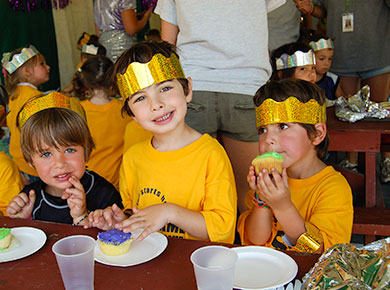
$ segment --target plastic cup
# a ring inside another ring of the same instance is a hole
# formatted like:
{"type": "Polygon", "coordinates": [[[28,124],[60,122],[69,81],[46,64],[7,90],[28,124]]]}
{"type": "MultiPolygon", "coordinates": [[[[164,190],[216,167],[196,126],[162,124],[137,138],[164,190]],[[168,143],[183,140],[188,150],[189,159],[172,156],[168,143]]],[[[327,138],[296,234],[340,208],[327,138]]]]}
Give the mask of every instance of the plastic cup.
{"type": "Polygon", "coordinates": [[[53,245],[52,250],[55,255],[65,288],[67,290],[81,289],[89,290],[94,289],[94,250],[96,242],[92,237],[84,235],[74,235],[62,239],[58,241],[53,245]]]}
{"type": "Polygon", "coordinates": [[[206,246],[196,250],[192,253],[190,258],[192,263],[193,263],[197,286],[198,290],[231,290],[233,287],[234,272],[238,257],[236,252],[224,246],[206,246]]]}

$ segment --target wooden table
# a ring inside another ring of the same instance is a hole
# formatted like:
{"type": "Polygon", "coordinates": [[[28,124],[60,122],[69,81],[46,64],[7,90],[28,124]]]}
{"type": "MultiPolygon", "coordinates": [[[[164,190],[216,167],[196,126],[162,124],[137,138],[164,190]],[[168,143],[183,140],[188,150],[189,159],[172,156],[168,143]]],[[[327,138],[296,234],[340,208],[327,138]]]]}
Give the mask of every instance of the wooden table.
{"type": "MultiPolygon", "coordinates": [[[[381,194],[380,186],[377,182],[376,173],[376,153],[385,151],[384,147],[388,144],[390,133],[390,121],[358,121],[354,123],[344,122],[337,119],[334,106],[327,109],[327,126],[330,139],[330,144],[329,151],[361,152],[365,152],[365,172],[364,177],[365,207],[373,207],[378,205],[377,193],[381,194]]],[[[351,175],[346,178],[353,183],[353,175],[351,175]]],[[[382,197],[378,194],[379,198],[382,197]]]]}
{"type": "MultiPolygon", "coordinates": [[[[197,289],[192,265],[190,261],[190,254],[196,249],[203,246],[213,244],[209,242],[169,238],[167,248],[160,256],[146,263],[129,267],[112,267],[95,262],[95,289],[153,289],[186,290],[197,289]]],[[[81,227],[75,227],[60,224],[20,219],[11,219],[7,217],[0,217],[0,227],[13,227],[28,226],[42,229],[47,235],[47,242],[40,250],[28,257],[14,261],[0,263],[0,289],[63,289],[60,273],[53,253],[51,249],[54,242],[66,236],[78,234],[85,234],[96,238],[98,232],[96,228],[85,230],[81,227]]],[[[319,255],[290,252],[285,252],[297,262],[299,268],[297,277],[302,278],[318,260],[319,255]]]]}

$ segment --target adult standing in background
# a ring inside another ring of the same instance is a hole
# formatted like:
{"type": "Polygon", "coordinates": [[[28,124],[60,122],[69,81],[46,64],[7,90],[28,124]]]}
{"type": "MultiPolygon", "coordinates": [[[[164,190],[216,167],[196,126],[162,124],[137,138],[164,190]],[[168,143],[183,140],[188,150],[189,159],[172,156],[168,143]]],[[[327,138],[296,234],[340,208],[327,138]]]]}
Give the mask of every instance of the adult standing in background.
{"type": "Polygon", "coordinates": [[[238,205],[241,212],[245,211],[244,197],[249,188],[246,179],[251,161],[258,153],[258,137],[255,120],[255,107],[253,101],[253,96],[259,87],[269,79],[271,72],[268,53],[268,38],[267,13],[283,4],[286,0],[268,0],[264,1],[252,0],[243,2],[234,0],[219,1],[199,0],[195,1],[191,0],[159,0],[155,12],[162,18],[161,33],[162,39],[177,45],[182,65],[186,75],[193,79],[193,99],[188,105],[186,123],[201,133],[207,133],[218,138],[223,144],[231,161],[235,176],[238,194],[238,205]]]}
{"type": "Polygon", "coordinates": [[[295,42],[299,39],[300,33],[300,23],[301,13],[297,8],[292,0],[287,0],[286,3],[269,13],[268,14],[269,47],[270,53],[277,48],[289,43],[295,42]]]}
{"type": "MultiPolygon", "coordinates": [[[[390,85],[390,0],[316,0],[312,2],[308,0],[294,0],[298,9],[304,13],[322,19],[327,17],[327,35],[334,40],[334,53],[332,62],[331,71],[340,77],[339,86],[346,96],[354,95],[363,85],[370,85],[370,100],[377,102],[388,101],[390,85]]],[[[383,182],[390,182],[390,152],[385,152],[381,167],[381,178],[383,182]]],[[[350,153],[346,165],[351,167],[357,164],[357,153],[350,153]]]]}
{"type": "Polygon", "coordinates": [[[107,56],[115,63],[116,59],[121,55],[123,51],[129,48],[137,42],[135,34],[143,29],[150,17],[153,9],[152,7],[138,17],[136,11],[136,0],[94,0],[94,13],[96,33],[99,37],[99,41],[107,50],[107,56]]]}

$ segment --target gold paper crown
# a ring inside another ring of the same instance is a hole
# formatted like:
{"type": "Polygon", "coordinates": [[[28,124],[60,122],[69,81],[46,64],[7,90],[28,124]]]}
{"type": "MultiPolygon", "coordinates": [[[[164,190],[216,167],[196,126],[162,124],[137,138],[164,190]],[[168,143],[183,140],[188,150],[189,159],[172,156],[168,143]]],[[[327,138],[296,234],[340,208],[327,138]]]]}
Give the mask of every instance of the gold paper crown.
{"type": "Polygon", "coordinates": [[[308,65],[314,65],[316,64],[315,60],[315,56],[312,50],[307,51],[309,52],[297,51],[292,55],[288,55],[287,53],[281,55],[280,58],[276,58],[276,70],[280,70],[290,68],[308,65]]]}
{"type": "Polygon", "coordinates": [[[100,49],[96,46],[92,44],[84,44],[82,47],[82,53],[90,54],[93,55],[97,55],[98,53],[98,49],[100,49]]]}
{"type": "Polygon", "coordinates": [[[316,42],[313,41],[309,43],[309,44],[313,50],[315,52],[319,50],[326,49],[334,49],[333,43],[331,39],[330,38],[328,39],[321,38],[316,42]]]}
{"type": "Polygon", "coordinates": [[[140,90],[150,86],[154,84],[169,80],[180,78],[186,78],[177,55],[172,53],[169,58],[167,58],[161,54],[155,54],[148,63],[144,63],[134,62],[130,64],[124,74],[117,73],[116,78],[121,97],[125,101],[127,98],[140,90]]]}
{"type": "Polygon", "coordinates": [[[26,103],[19,112],[17,117],[19,130],[21,129],[25,123],[30,117],[36,113],[45,109],[52,108],[67,108],[72,110],[76,112],[85,118],[85,112],[78,99],[73,97],[69,97],[62,94],[58,92],[53,92],[43,96],[38,96],[31,99],[26,103]]]}
{"type": "Polygon", "coordinates": [[[316,100],[312,99],[305,103],[301,102],[295,97],[290,97],[282,102],[278,102],[272,99],[266,99],[260,106],[256,107],[256,126],[259,127],[266,125],[278,123],[295,123],[316,124],[320,122],[326,122],[326,108],[325,103],[321,106],[316,100]]]}
{"type": "Polygon", "coordinates": [[[89,34],[85,32],[84,32],[81,39],[79,41],[77,45],[77,49],[80,50],[82,49],[83,45],[88,43],[90,39],[90,34],[89,34]]]}

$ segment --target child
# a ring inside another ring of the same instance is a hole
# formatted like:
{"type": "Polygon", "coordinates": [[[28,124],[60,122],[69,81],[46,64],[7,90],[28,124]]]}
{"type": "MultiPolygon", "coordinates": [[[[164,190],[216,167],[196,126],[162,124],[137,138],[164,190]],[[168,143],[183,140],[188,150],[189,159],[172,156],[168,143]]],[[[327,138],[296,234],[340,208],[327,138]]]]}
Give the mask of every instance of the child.
{"type": "Polygon", "coordinates": [[[331,100],[335,100],[336,86],[334,80],[329,76],[327,75],[329,70],[331,66],[334,50],[333,41],[329,38],[324,38],[317,36],[314,40],[309,43],[315,54],[316,64],[315,68],[316,72],[316,83],[319,87],[323,89],[326,95],[327,99],[331,100]]]}
{"type": "Polygon", "coordinates": [[[83,109],[76,98],[70,98],[59,93],[55,92],[44,96],[39,96],[32,99],[25,104],[18,115],[18,124],[21,129],[21,149],[26,162],[35,168],[41,179],[25,187],[21,193],[12,200],[7,208],[7,213],[10,217],[29,218],[40,220],[77,225],[82,225],[87,222],[87,216],[89,212],[98,209],[102,209],[115,203],[122,208],[120,195],[110,183],[92,171],[85,171],[85,164],[89,157],[94,145],[85,120],[83,109]]]}
{"type": "MultiPolygon", "coordinates": [[[[0,151],[0,216],[6,214],[6,208],[8,204],[20,191],[23,187],[23,182],[19,171],[16,165],[8,155],[4,151],[0,151]]],[[[2,98],[0,98],[0,125],[4,122],[6,116],[5,105],[2,101],[2,98]]],[[[2,139],[4,132],[0,126],[0,134],[0,139],[2,139]]]]}
{"type": "Polygon", "coordinates": [[[296,42],[287,44],[280,47],[273,52],[271,56],[271,62],[273,70],[271,78],[272,80],[291,79],[300,79],[315,83],[316,78],[315,65],[316,63],[314,54],[310,47],[302,43],[296,42]]]}
{"type": "Polygon", "coordinates": [[[134,213],[128,218],[117,206],[110,207],[102,211],[96,211],[90,217],[91,225],[104,229],[114,227],[129,232],[140,228],[144,229],[139,237],[140,241],[153,232],[161,230],[166,235],[181,238],[199,239],[230,243],[234,241],[237,201],[234,177],[229,159],[221,145],[207,134],[202,135],[188,126],[184,120],[187,109],[187,104],[192,99],[192,83],[190,77],[186,79],[173,46],[166,42],[142,42],[126,51],[118,60],[115,66],[116,79],[120,93],[125,102],[124,110],[140,125],[153,133],[153,138],[134,145],[124,154],[120,172],[120,190],[125,209],[134,213]]]}
{"type": "Polygon", "coordinates": [[[114,99],[109,96],[114,84],[111,76],[113,68],[113,64],[111,60],[104,56],[96,56],[87,60],[76,74],[72,82],[75,89],[75,96],[79,98],[86,113],[87,122],[92,136],[95,141],[96,147],[92,153],[87,165],[89,169],[94,171],[109,181],[117,188],[119,188],[119,170],[123,153],[124,138],[123,137],[126,126],[130,118],[124,118],[121,113],[123,102],[119,99],[114,99]]]}
{"type": "Polygon", "coordinates": [[[36,88],[49,80],[50,68],[47,64],[44,57],[34,46],[30,45],[31,46],[16,50],[11,53],[3,54],[2,66],[5,79],[5,86],[9,94],[11,95],[9,103],[9,113],[7,117],[7,125],[10,131],[10,140],[9,151],[14,161],[23,175],[24,184],[28,184],[34,181],[38,180],[37,173],[34,168],[30,167],[24,160],[20,148],[20,133],[16,126],[16,115],[27,100],[42,93],[36,88]]]}
{"type": "Polygon", "coordinates": [[[301,80],[283,80],[270,82],[260,88],[254,97],[259,138],[259,150],[261,154],[273,151],[284,156],[283,169],[281,176],[273,167],[270,173],[264,170],[257,177],[253,166],[250,167],[247,180],[254,191],[248,192],[247,202],[253,198],[252,208],[239,217],[238,228],[243,245],[251,244],[262,245],[279,249],[289,249],[307,252],[320,252],[337,243],[346,243],[350,241],[353,218],[352,193],[349,185],[343,176],[322,161],[326,154],[328,145],[328,139],[326,127],[326,117],[325,96],[321,89],[315,85],[301,80]]]}

